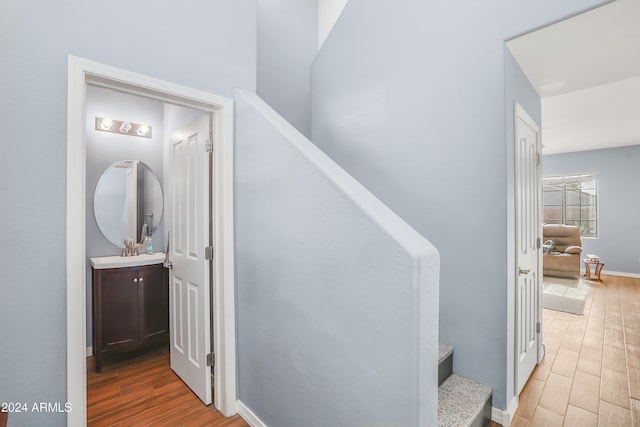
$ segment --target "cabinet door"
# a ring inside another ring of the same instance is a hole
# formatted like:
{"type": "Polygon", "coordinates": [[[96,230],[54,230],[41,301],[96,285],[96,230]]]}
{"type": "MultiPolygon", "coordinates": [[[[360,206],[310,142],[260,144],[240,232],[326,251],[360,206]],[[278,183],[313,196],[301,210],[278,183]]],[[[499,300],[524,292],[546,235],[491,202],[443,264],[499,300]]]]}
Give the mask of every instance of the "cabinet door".
{"type": "Polygon", "coordinates": [[[142,333],[141,339],[146,340],[163,335],[168,336],[168,283],[167,270],[160,265],[146,268],[139,271],[139,276],[143,279],[140,283],[141,294],[140,319],[140,326],[142,333]]]}
{"type": "Polygon", "coordinates": [[[131,268],[122,268],[102,272],[101,290],[101,303],[102,349],[107,350],[116,346],[125,346],[129,344],[135,344],[138,340],[139,333],[138,320],[138,272],[131,268]]]}

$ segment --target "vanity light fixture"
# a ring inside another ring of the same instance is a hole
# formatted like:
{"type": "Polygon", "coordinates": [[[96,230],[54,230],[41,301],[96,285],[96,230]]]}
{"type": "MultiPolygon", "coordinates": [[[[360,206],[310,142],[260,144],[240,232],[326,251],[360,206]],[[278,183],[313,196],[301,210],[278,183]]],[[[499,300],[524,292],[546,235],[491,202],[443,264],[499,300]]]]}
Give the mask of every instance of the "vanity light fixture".
{"type": "Polygon", "coordinates": [[[125,135],[141,137],[150,139],[152,136],[152,127],[148,125],[106,118],[95,116],[95,130],[100,131],[120,134],[125,135]]]}

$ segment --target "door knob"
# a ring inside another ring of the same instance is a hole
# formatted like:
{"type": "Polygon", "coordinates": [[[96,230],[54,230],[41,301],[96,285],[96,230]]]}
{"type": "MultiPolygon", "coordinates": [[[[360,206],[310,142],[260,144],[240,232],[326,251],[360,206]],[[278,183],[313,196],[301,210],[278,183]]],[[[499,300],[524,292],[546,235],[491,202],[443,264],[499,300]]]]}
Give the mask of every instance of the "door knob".
{"type": "Polygon", "coordinates": [[[529,273],[530,273],[530,269],[525,269],[519,268],[519,274],[521,275],[525,275],[529,273]]]}

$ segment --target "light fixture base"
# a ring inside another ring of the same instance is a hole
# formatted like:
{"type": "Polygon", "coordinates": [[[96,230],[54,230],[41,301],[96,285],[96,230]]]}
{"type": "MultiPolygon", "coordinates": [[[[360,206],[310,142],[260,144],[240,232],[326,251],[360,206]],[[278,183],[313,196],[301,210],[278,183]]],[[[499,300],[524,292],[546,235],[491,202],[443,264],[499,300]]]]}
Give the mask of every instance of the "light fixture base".
{"type": "Polygon", "coordinates": [[[95,116],[95,130],[105,132],[146,138],[151,140],[152,136],[152,127],[149,125],[130,122],[95,116]]]}

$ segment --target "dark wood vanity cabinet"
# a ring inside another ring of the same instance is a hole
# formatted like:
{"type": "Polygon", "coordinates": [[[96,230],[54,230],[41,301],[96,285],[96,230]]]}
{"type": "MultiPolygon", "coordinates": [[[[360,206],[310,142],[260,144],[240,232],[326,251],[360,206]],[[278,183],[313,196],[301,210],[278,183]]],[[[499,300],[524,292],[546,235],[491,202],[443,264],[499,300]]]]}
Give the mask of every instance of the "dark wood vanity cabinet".
{"type": "Polygon", "coordinates": [[[143,266],[101,269],[92,268],[93,280],[93,342],[97,373],[102,370],[103,356],[131,351],[169,342],[168,297],[168,271],[160,264],[143,266]]]}

